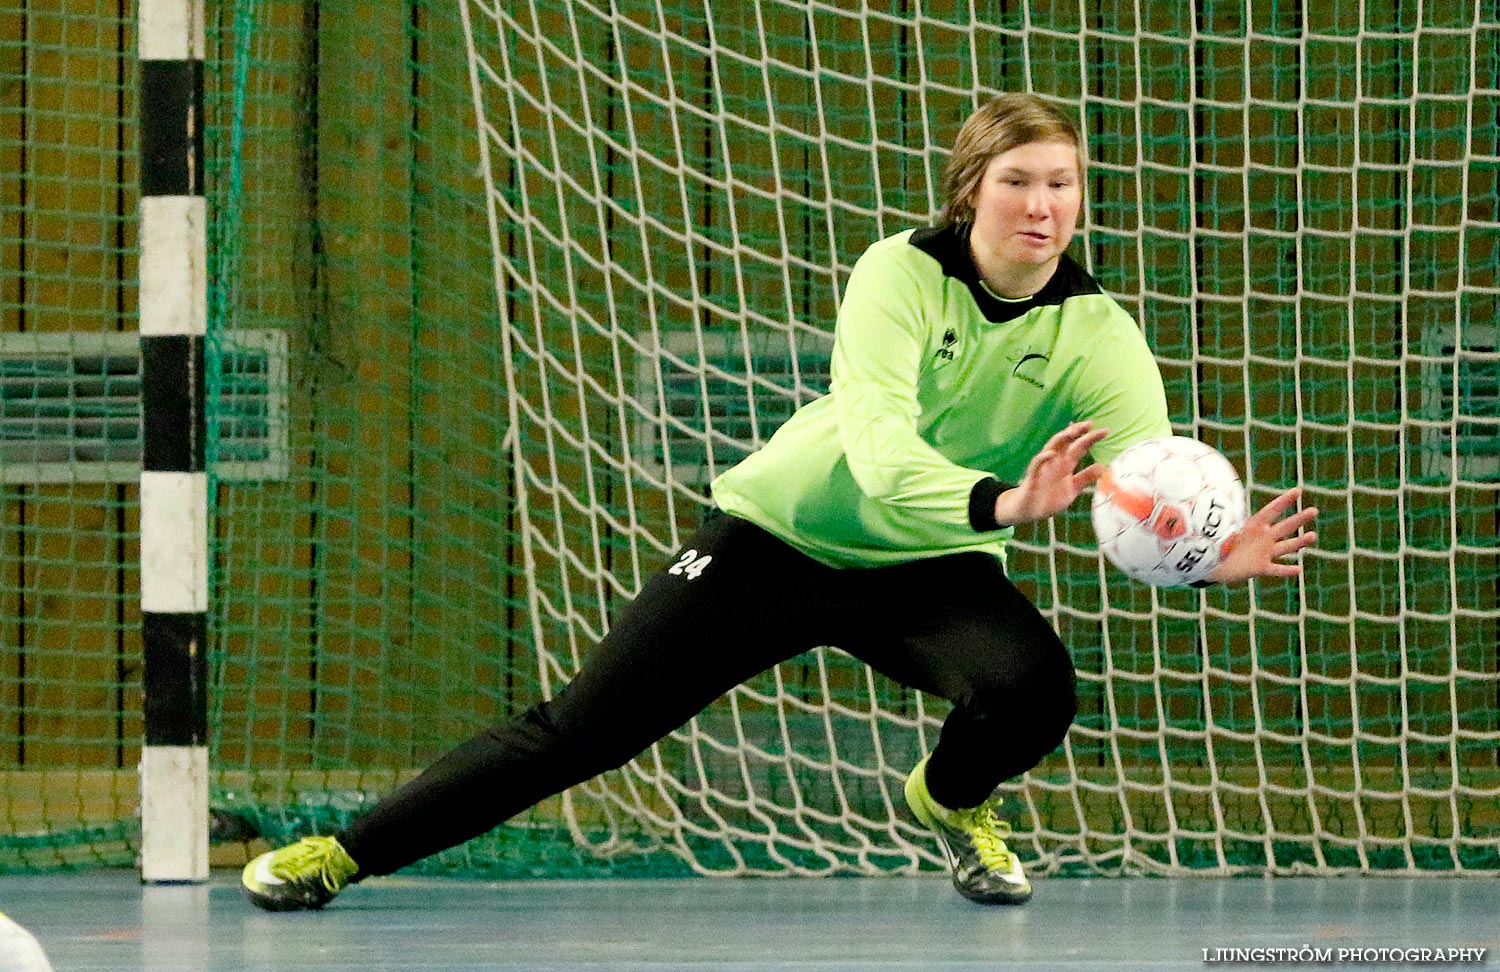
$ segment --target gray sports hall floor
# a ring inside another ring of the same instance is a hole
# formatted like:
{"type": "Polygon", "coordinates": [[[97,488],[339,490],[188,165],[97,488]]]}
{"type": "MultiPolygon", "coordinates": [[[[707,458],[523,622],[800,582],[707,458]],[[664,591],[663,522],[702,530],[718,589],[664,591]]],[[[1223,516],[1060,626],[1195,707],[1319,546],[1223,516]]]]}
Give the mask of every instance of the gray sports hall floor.
{"type": "Polygon", "coordinates": [[[1308,969],[1475,968],[1500,963],[1500,884],[1496,879],[1058,879],[1038,881],[1035,900],[1023,908],[997,909],[971,905],[953,894],[943,878],[837,880],[540,881],[503,883],[393,878],[353,888],[322,912],[273,915],[257,912],[240,898],[233,874],[217,874],[210,885],[141,887],[127,871],[0,878],[0,910],[33,931],[48,951],[56,972],[200,972],[345,972],[377,970],[847,970],[1128,970],[1286,967],[1304,962],[1205,962],[1204,950],[1277,947],[1487,949],[1484,962],[1304,963],[1308,969]]]}

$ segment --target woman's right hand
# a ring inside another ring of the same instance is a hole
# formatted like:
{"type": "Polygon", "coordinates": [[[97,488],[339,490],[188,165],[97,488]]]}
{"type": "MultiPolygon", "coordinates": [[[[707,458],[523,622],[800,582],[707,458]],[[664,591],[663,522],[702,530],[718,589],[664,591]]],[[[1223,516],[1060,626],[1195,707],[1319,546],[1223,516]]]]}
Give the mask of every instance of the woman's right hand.
{"type": "Polygon", "coordinates": [[[995,519],[1003,527],[1045,520],[1067,509],[1081,493],[1098,480],[1105,470],[1103,464],[1095,463],[1081,470],[1077,467],[1089,450],[1108,435],[1107,429],[1093,430],[1091,421],[1080,421],[1071,424],[1053,436],[1029,464],[1020,483],[1000,494],[995,504],[995,519]]]}

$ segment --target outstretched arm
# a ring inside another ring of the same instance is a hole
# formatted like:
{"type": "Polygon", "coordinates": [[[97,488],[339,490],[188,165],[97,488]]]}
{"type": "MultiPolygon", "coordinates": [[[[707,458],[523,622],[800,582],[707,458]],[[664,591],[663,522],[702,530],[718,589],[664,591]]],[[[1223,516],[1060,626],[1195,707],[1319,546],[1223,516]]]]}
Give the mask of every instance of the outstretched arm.
{"type": "Polygon", "coordinates": [[[1247,520],[1245,526],[1231,538],[1229,548],[1209,579],[1219,583],[1235,583],[1258,577],[1286,577],[1301,574],[1300,564],[1284,560],[1316,542],[1317,532],[1303,529],[1310,526],[1318,513],[1316,506],[1289,513],[1300,498],[1301,489],[1294,487],[1278,495],[1247,520]]]}

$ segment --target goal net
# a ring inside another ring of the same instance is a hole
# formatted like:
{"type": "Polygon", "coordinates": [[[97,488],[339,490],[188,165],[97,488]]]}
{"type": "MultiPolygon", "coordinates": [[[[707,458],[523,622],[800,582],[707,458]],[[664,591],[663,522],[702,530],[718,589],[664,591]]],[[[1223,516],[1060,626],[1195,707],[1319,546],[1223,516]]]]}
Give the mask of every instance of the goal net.
{"type": "MultiPolygon", "coordinates": [[[[1244,470],[1256,505],[1295,482],[1325,511],[1304,580],[1239,590],[1153,593],[1101,568],[1082,508],[1018,540],[1011,569],[1060,629],[1078,665],[1083,712],[1065,748],[1009,787],[1022,855],[1042,871],[1460,869],[1493,867],[1496,826],[1496,489],[1500,474],[1496,275],[1497,25],[1474,7],[1390,3],[1106,5],[1086,17],[1067,4],[998,4],[980,18],[963,5],[902,4],[853,12],[824,3],[549,5],[520,12],[474,0],[463,7],[493,254],[516,536],[532,650],[544,685],[564,679],[630,594],[699,519],[706,481],[756,447],[800,403],[826,389],[830,330],[848,269],[869,242],[931,218],[945,149],[965,115],[996,89],[1038,90],[1078,116],[1091,168],[1080,252],[1102,284],[1140,318],[1163,367],[1176,429],[1219,446],[1244,470]]],[[[609,853],[649,834],[704,871],[876,871],[931,863],[930,847],[897,807],[901,778],[934,735],[945,707],[876,678],[831,646],[751,682],[630,766],[572,793],[562,812],[579,839],[609,853]]]]}
{"type": "MultiPolygon", "coordinates": [[[[221,854],[341,825],[449,747],[557,691],[648,577],[705,514],[707,482],[827,387],[831,329],[851,264],[872,241],[931,219],[947,145],[976,104],[1002,89],[1050,96],[1080,121],[1090,167],[1076,254],[1141,323],[1163,369],[1174,427],[1223,450],[1243,472],[1253,506],[1298,482],[1323,513],[1298,580],[1211,591],[1149,591],[1102,565],[1083,504],[1013,544],[1010,568],[1071,649],[1079,678],[1081,712],[1065,746],[1006,789],[1016,849],[1034,873],[1494,871],[1500,841],[1500,17],[1491,3],[1198,1],[1194,4],[245,0],[220,6],[210,30],[212,608],[214,826],[221,854]]],[[[625,766],[428,865],[479,874],[877,873],[941,867],[900,800],[909,767],[933,744],[947,706],[874,675],[831,645],[761,675],[625,766]]],[[[11,608],[21,546],[6,542],[0,633],[34,623],[11,608]]],[[[92,504],[91,493],[5,485],[8,512],[16,503],[92,504]]],[[[26,732],[7,716],[0,737],[15,770],[37,768],[26,732]]],[[[70,820],[55,801],[44,830],[88,842],[92,819],[70,820]]],[[[32,739],[49,767],[94,763],[32,739]]],[[[68,643],[24,642],[34,659],[72,657],[68,643]]],[[[6,706],[29,684],[13,667],[0,671],[6,706]]],[[[128,707],[138,673],[119,667],[117,703],[128,707]]],[[[33,841],[0,862],[53,859],[33,841]]]]}

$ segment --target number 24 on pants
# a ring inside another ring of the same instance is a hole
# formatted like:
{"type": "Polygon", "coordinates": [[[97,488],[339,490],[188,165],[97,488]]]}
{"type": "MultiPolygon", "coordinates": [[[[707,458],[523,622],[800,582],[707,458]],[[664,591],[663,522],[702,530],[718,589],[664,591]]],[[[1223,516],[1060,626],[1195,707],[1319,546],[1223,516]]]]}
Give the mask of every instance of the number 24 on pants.
{"type": "Polygon", "coordinates": [[[712,560],[711,554],[699,557],[697,549],[688,549],[681,554],[667,572],[673,575],[683,575],[690,579],[697,579],[712,560]]]}

